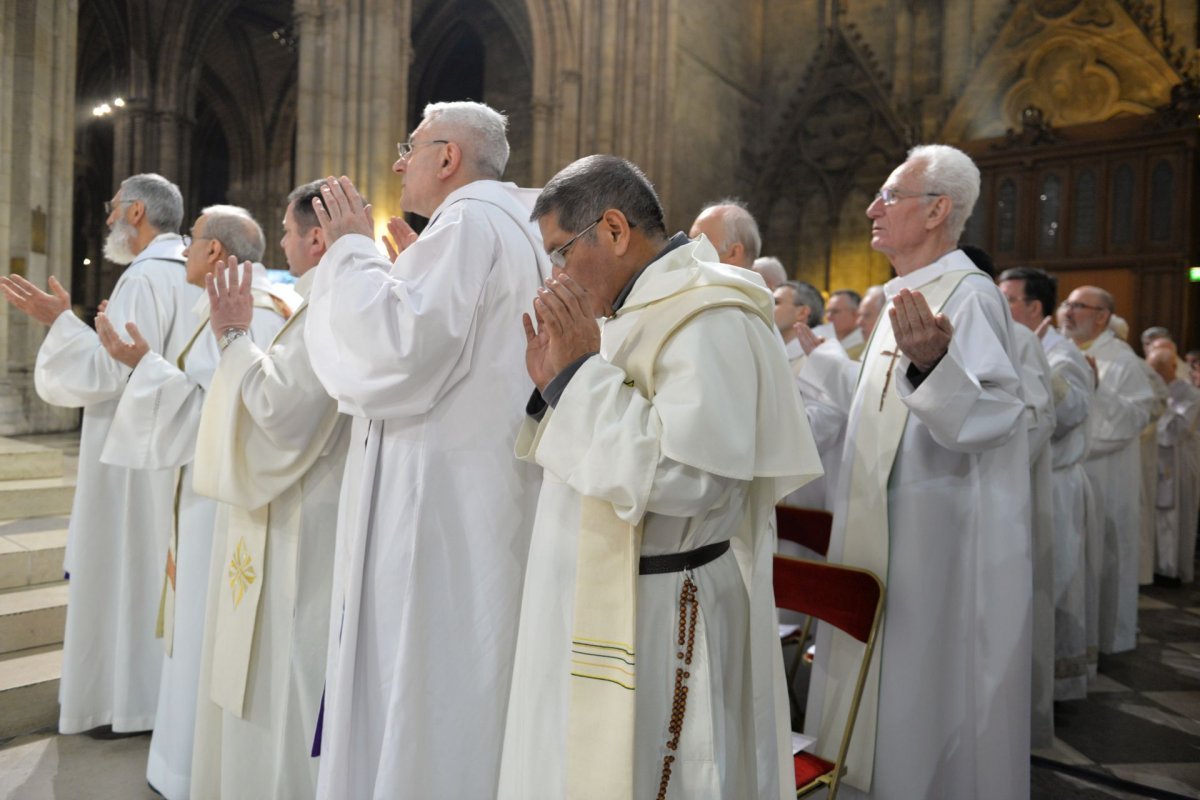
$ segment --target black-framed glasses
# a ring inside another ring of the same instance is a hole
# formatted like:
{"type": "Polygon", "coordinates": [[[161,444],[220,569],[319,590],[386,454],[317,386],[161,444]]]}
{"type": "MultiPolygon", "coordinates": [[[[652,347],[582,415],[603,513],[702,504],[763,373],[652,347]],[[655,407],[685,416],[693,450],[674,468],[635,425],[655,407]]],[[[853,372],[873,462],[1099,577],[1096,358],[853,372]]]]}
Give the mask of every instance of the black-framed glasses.
{"type": "Polygon", "coordinates": [[[1071,301],[1065,301],[1060,304],[1059,308],[1062,310],[1076,312],[1082,310],[1090,310],[1095,311],[1108,310],[1104,307],[1091,305],[1083,303],[1071,301]]]}
{"type": "Polygon", "coordinates": [[[916,193],[884,187],[875,194],[874,200],[880,200],[886,206],[891,206],[903,199],[909,199],[919,197],[937,197],[943,195],[940,193],[932,192],[916,193]]]}
{"type": "Polygon", "coordinates": [[[427,144],[448,144],[450,140],[445,140],[436,139],[422,142],[415,142],[409,141],[397,143],[397,151],[399,159],[407,159],[417,147],[427,144]]]}
{"type": "Polygon", "coordinates": [[[564,270],[568,251],[579,238],[593,229],[604,217],[601,216],[561,246],[550,252],[549,259],[553,266],[564,270]]]}

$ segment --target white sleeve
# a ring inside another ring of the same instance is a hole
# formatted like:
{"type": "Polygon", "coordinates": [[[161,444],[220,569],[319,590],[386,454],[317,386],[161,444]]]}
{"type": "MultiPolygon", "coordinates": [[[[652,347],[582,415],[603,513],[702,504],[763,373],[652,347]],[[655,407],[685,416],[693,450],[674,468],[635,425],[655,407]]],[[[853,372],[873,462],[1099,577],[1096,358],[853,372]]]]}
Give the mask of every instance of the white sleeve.
{"type": "Polygon", "coordinates": [[[344,413],[380,419],[426,414],[441,397],[468,374],[478,311],[490,272],[497,264],[499,245],[486,220],[453,206],[391,265],[376,252],[373,241],[362,235],[342,236],[323,257],[312,286],[305,337],[315,373],[344,413]]]}

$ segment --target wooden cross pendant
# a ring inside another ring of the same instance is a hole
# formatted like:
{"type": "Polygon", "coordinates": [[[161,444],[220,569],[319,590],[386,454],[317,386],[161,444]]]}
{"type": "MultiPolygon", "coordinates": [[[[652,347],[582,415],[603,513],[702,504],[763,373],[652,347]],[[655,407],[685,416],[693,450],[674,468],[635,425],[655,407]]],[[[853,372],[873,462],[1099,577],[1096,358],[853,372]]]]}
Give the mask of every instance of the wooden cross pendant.
{"type": "Polygon", "coordinates": [[[890,360],[885,378],[885,382],[881,394],[879,409],[882,412],[887,391],[891,381],[895,364],[898,357],[903,354],[899,351],[882,351],[881,355],[886,356],[890,356],[890,360]]]}

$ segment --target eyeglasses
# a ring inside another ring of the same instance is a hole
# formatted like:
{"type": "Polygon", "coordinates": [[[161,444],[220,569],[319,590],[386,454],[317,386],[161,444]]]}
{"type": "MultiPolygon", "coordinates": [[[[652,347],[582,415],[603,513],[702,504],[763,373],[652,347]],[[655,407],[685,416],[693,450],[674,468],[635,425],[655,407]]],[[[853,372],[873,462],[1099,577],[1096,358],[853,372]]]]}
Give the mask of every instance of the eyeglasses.
{"type": "Polygon", "coordinates": [[[1082,310],[1087,310],[1098,311],[1107,310],[1105,307],[1090,305],[1083,303],[1065,301],[1059,305],[1060,310],[1076,312],[1082,310]]]}
{"type": "Polygon", "coordinates": [[[195,242],[205,240],[211,240],[212,237],[194,236],[190,234],[183,234],[181,237],[185,249],[195,242]]]}
{"type": "Polygon", "coordinates": [[[593,229],[604,217],[601,216],[561,246],[550,252],[549,259],[553,266],[564,270],[568,251],[579,238],[593,229]]]}
{"type": "Polygon", "coordinates": [[[935,197],[942,196],[941,193],[928,192],[922,193],[913,193],[884,187],[875,194],[874,200],[881,200],[885,206],[891,206],[903,199],[909,199],[919,197],[935,197]]]}
{"type": "Polygon", "coordinates": [[[113,210],[121,206],[129,204],[136,201],[130,200],[121,200],[113,201],[104,201],[104,208],[106,215],[112,215],[113,210]]]}
{"type": "Polygon", "coordinates": [[[397,143],[397,151],[400,159],[407,159],[417,147],[427,144],[448,144],[449,140],[430,140],[415,143],[411,141],[397,143]]]}

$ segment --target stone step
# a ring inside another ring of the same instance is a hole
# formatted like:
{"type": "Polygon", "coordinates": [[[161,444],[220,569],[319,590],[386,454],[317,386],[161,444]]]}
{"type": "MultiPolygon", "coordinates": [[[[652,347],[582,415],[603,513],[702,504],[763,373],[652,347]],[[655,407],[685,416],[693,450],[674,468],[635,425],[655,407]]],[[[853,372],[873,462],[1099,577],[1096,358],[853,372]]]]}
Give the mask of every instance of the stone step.
{"type": "Polygon", "coordinates": [[[46,478],[20,479],[0,481],[0,519],[11,519],[65,515],[70,514],[75,488],[74,478],[46,478]]]}
{"type": "Polygon", "coordinates": [[[0,740],[58,725],[58,694],[62,663],[62,646],[57,644],[23,650],[0,656],[0,740]]]}
{"type": "Polygon", "coordinates": [[[62,643],[68,594],[68,585],[66,581],[6,590],[0,593],[0,653],[10,653],[39,646],[62,643]]]}
{"type": "Polygon", "coordinates": [[[62,450],[0,436],[0,481],[36,478],[54,478],[63,476],[63,455],[62,450]]]}
{"type": "Polygon", "coordinates": [[[0,523],[0,590],[54,582],[63,579],[63,560],[67,538],[66,528],[8,534],[0,523]]]}

